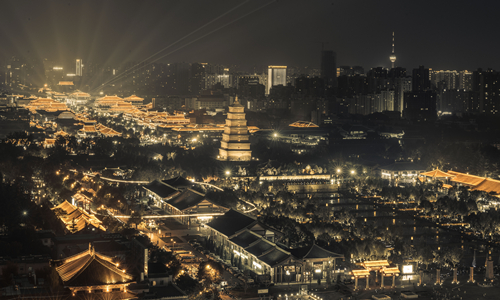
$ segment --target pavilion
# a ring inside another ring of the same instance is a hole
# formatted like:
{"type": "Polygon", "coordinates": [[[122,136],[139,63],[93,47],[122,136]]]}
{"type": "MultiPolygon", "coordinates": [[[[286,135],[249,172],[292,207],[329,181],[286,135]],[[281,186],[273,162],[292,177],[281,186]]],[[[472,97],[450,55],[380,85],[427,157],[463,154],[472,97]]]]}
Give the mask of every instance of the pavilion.
{"type": "Polygon", "coordinates": [[[89,249],[77,254],[64,259],[51,261],[51,265],[54,266],[64,285],[64,287],[69,289],[74,297],[80,294],[85,294],[91,297],[93,296],[88,294],[100,294],[108,299],[130,299],[137,298],[135,294],[127,291],[127,287],[132,283],[134,283],[132,275],[128,274],[124,269],[119,269],[119,264],[113,262],[113,258],[97,253],[92,244],[89,244],[89,249]]]}

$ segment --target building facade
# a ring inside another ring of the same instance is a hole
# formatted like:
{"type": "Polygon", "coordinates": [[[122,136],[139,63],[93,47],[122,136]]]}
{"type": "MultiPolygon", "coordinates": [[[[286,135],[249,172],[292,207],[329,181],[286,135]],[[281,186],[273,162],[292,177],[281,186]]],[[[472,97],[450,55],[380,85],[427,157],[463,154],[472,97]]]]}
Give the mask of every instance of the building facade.
{"type": "Polygon", "coordinates": [[[286,86],[287,84],[287,67],[285,66],[269,66],[268,69],[268,80],[266,90],[266,94],[269,95],[270,91],[273,86],[281,85],[286,86]]]}

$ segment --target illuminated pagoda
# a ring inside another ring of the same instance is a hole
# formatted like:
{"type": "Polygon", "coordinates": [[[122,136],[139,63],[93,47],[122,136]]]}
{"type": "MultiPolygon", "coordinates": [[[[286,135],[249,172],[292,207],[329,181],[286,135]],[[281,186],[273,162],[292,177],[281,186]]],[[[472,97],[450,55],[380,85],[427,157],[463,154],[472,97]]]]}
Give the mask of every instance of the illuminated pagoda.
{"type": "Polygon", "coordinates": [[[113,258],[95,252],[94,247],[89,243],[89,249],[77,254],[64,259],[50,261],[55,268],[61,279],[65,288],[69,288],[73,296],[77,296],[81,294],[95,294],[106,293],[106,299],[130,299],[137,298],[136,295],[127,291],[127,287],[133,282],[133,276],[118,268],[120,264],[113,262],[113,258]]]}
{"type": "Polygon", "coordinates": [[[244,106],[241,105],[236,97],[234,104],[229,107],[229,111],[227,115],[226,122],[222,136],[221,147],[219,150],[219,154],[218,159],[222,161],[251,161],[251,154],[247,122],[244,111],[244,106]]]}

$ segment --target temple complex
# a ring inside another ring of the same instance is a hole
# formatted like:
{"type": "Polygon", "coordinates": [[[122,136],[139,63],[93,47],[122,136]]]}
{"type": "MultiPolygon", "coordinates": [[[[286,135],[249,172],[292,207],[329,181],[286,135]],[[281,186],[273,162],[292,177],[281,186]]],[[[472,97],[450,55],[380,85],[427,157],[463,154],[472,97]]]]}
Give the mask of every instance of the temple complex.
{"type": "Polygon", "coordinates": [[[260,281],[277,284],[304,283],[320,280],[324,280],[328,277],[335,278],[345,272],[336,269],[344,260],[344,255],[335,253],[322,248],[315,244],[310,246],[293,249],[289,249],[283,246],[280,241],[283,237],[283,233],[262,223],[254,218],[234,210],[230,210],[205,225],[209,232],[209,238],[215,246],[220,248],[223,259],[237,259],[241,262],[239,269],[243,271],[247,270],[256,274],[260,281]]]}
{"type": "Polygon", "coordinates": [[[105,228],[101,224],[103,223],[92,214],[90,214],[83,209],[79,207],[73,205],[67,201],[64,202],[55,207],[51,209],[57,212],[56,214],[63,223],[66,228],[69,232],[75,233],[89,228],[100,231],[105,231],[105,228]]]}
{"type": "Polygon", "coordinates": [[[234,104],[229,107],[229,113],[228,111],[226,122],[222,136],[221,147],[219,150],[218,160],[225,161],[251,161],[251,154],[247,122],[245,118],[244,107],[239,102],[236,97],[234,104]]]}

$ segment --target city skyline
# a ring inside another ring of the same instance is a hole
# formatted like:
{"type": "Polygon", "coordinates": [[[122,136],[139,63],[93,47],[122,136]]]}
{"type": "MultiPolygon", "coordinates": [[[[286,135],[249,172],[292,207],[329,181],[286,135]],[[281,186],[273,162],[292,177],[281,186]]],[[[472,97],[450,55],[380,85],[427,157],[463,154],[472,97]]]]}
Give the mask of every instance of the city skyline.
{"type": "Polygon", "coordinates": [[[2,13],[0,23],[4,29],[0,39],[5,46],[0,53],[4,60],[15,55],[66,62],[79,58],[87,62],[98,62],[105,65],[115,65],[127,61],[188,62],[205,62],[229,65],[237,64],[244,67],[270,65],[307,66],[319,69],[321,48],[337,52],[337,65],[360,65],[368,69],[374,67],[390,67],[392,31],[397,35],[397,67],[414,68],[421,65],[435,69],[474,70],[478,68],[499,68],[495,53],[498,42],[491,38],[493,16],[489,17],[499,4],[491,3],[488,7],[462,1],[451,7],[445,3],[432,3],[428,1],[404,4],[394,1],[387,1],[382,4],[362,1],[341,2],[263,1],[218,1],[207,3],[189,2],[152,2],[108,1],[104,3],[93,1],[73,1],[65,3],[9,1],[2,13]],[[453,26],[453,30],[437,30],[453,26]]]}

